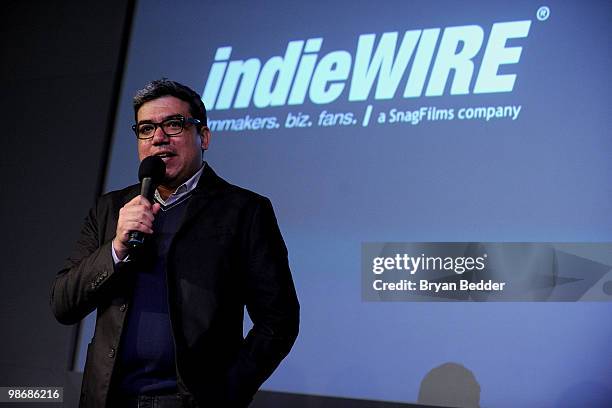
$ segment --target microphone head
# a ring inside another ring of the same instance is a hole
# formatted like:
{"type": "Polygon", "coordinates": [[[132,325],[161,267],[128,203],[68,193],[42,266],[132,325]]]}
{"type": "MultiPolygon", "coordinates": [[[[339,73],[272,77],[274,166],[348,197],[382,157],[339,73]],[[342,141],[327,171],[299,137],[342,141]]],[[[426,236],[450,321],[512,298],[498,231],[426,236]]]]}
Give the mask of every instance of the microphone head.
{"type": "Polygon", "coordinates": [[[143,179],[148,177],[152,179],[155,184],[159,184],[163,179],[165,175],[166,169],[165,163],[163,161],[159,156],[147,156],[140,164],[138,174],[139,180],[141,183],[143,179]]]}

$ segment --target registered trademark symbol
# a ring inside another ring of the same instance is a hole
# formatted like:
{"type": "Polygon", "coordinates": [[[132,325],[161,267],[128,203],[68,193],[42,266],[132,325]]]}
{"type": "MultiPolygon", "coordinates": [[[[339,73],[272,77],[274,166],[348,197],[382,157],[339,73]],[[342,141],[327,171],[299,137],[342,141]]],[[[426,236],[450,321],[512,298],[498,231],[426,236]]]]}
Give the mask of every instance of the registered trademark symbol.
{"type": "Polygon", "coordinates": [[[540,21],[544,21],[548,19],[550,16],[550,11],[549,7],[545,6],[541,6],[537,11],[536,15],[538,20],[540,21]]]}

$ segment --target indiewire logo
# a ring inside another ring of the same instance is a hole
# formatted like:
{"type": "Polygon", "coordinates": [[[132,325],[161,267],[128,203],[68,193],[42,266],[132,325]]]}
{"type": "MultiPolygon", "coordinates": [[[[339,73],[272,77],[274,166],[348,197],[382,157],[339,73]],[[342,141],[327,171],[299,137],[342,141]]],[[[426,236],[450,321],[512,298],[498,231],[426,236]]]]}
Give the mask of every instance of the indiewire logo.
{"type": "Polygon", "coordinates": [[[417,98],[423,96],[443,96],[451,71],[454,71],[449,95],[457,95],[512,92],[517,75],[509,72],[511,68],[504,67],[504,74],[498,74],[502,65],[518,64],[523,49],[517,40],[528,36],[531,20],[494,23],[491,28],[479,67],[473,62],[485,43],[485,31],[479,25],[470,25],[406,31],[401,38],[399,32],[385,32],[377,39],[377,34],[364,34],[359,36],[355,56],[345,50],[338,50],[319,56],[324,38],[290,41],[283,56],[275,56],[262,63],[261,59],[254,57],[244,60],[231,60],[233,46],[218,47],[201,97],[209,110],[224,110],[232,108],[246,108],[252,105],[258,108],[303,104],[306,100],[319,105],[333,103],[348,89],[348,101],[366,101],[373,92],[375,100],[391,99],[401,94],[403,98],[417,98]],[[476,79],[471,90],[470,85],[476,72],[476,79]],[[513,47],[507,45],[508,40],[512,40],[513,47]]]}

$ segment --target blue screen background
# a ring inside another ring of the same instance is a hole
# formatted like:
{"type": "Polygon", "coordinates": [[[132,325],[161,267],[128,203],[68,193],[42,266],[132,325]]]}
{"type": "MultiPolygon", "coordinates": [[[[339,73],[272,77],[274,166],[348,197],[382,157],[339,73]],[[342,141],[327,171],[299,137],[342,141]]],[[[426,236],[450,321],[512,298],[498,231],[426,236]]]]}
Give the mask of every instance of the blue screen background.
{"type": "MultiPolygon", "coordinates": [[[[148,81],[167,76],[202,92],[217,48],[232,45],[232,59],[260,58],[263,62],[286,51],[287,41],[323,37],[320,57],[335,50],[347,50],[354,56],[359,35],[475,24],[485,29],[485,44],[493,22],[532,20],[528,37],[510,43],[523,48],[520,62],[501,68],[518,76],[512,93],[449,95],[450,76],[444,96],[405,99],[400,96],[386,101],[347,102],[348,87],[336,102],[320,106],[307,102],[298,106],[209,112],[210,119],[245,116],[278,116],[281,125],[289,112],[310,114],[316,122],[320,111],[363,113],[368,103],[375,107],[370,125],[321,127],[214,133],[205,158],[218,174],[233,183],[270,197],[289,251],[290,262],[302,309],[300,335],[293,350],[262,388],[270,390],[382,400],[416,402],[422,378],[433,368],[450,361],[471,369],[481,388],[481,407],[560,407],[612,401],[612,303],[378,303],[361,301],[360,254],[361,242],[495,241],[612,242],[612,219],[610,74],[612,67],[610,44],[611,3],[607,1],[549,1],[550,17],[542,22],[535,17],[541,1],[490,2],[418,1],[345,1],[323,2],[241,1],[169,2],[144,0],[137,3],[106,182],[107,192],[137,182],[136,141],[129,127],[134,122],[130,97],[148,81]],[[411,111],[422,106],[455,107],[521,104],[518,120],[445,121],[410,124],[377,124],[376,113],[396,107],[411,111]]],[[[86,344],[92,329],[91,315],[83,326],[82,343],[86,344]]],[[[482,52],[473,60],[478,68],[482,52]]]]}

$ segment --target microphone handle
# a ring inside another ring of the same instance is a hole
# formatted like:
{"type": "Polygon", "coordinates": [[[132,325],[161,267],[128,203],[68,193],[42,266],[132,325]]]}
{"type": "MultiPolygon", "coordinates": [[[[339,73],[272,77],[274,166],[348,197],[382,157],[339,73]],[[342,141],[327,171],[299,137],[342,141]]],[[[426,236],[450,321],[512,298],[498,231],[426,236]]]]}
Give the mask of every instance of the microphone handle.
{"type": "MultiPolygon", "coordinates": [[[[141,195],[147,199],[152,202],[154,197],[155,186],[151,177],[144,177],[141,182],[141,195]]],[[[136,248],[140,247],[144,244],[145,234],[140,231],[131,231],[129,235],[128,243],[127,243],[130,248],[136,248]]]]}

